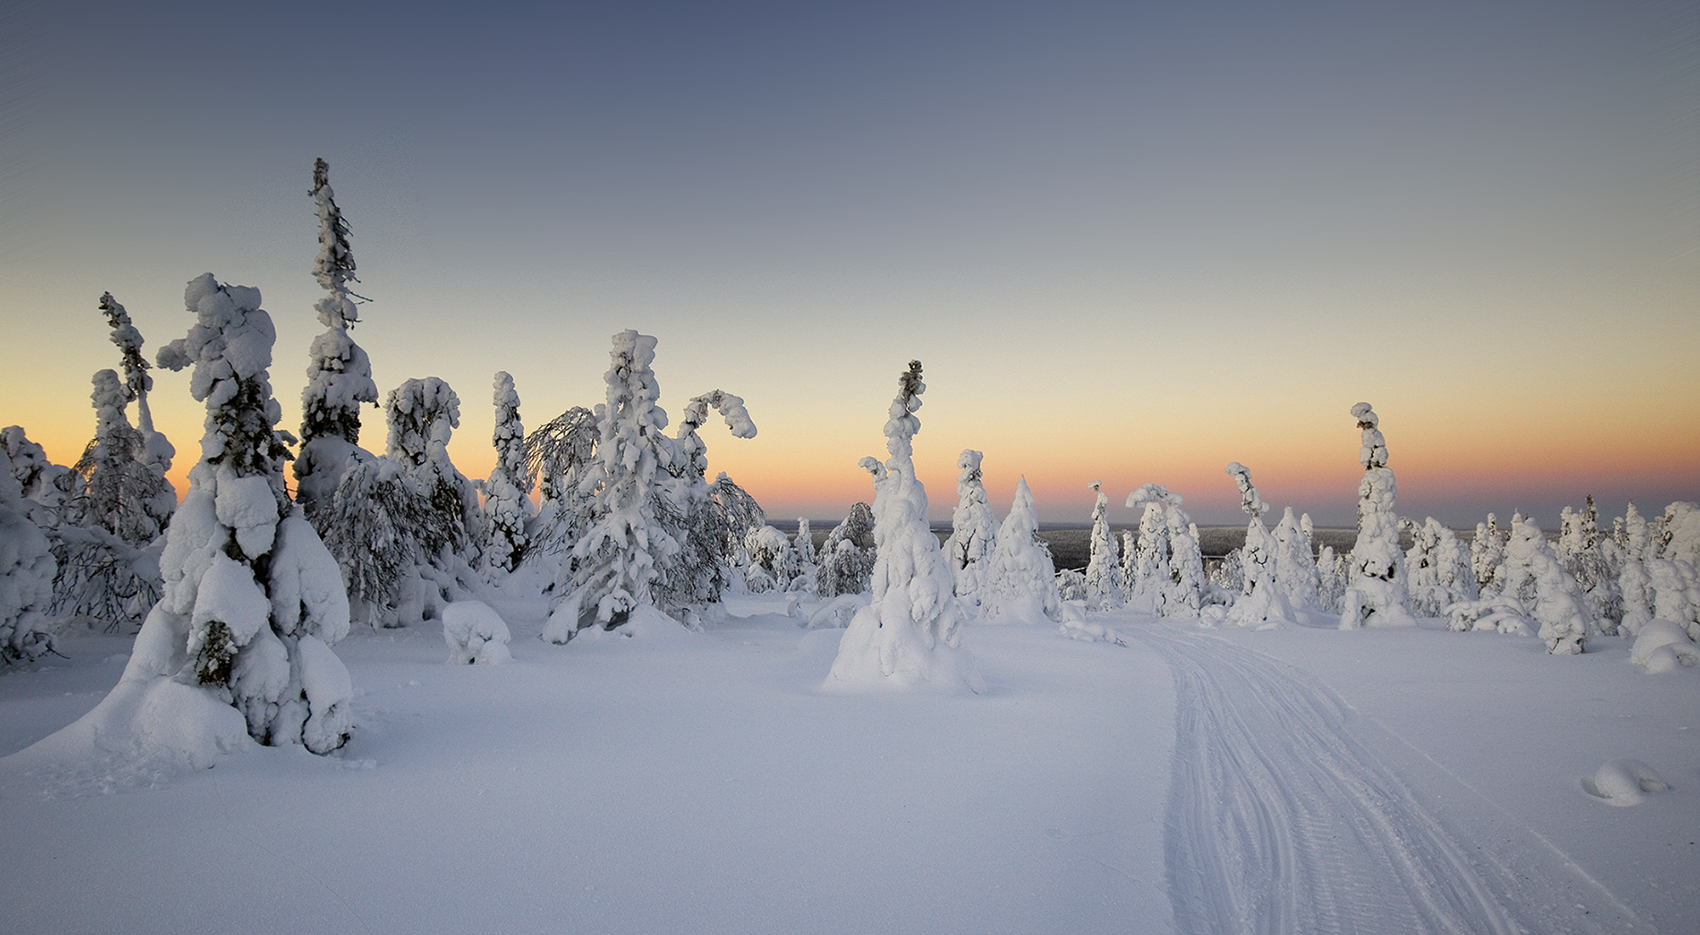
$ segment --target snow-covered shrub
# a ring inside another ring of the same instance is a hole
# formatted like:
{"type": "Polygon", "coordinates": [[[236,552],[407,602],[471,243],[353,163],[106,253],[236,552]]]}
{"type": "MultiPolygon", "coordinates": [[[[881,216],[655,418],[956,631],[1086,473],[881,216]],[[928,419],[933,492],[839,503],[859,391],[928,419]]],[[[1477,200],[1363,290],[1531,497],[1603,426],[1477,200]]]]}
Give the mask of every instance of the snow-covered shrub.
{"type": "Polygon", "coordinates": [[[287,497],[282,472],[290,436],[273,428],[280,415],[267,375],[275,333],[255,288],[220,285],[208,273],[188,283],[184,301],[197,320],[187,336],[161,349],[157,363],[175,371],[192,365],[191,394],[208,407],[200,460],[190,472],[190,490],[168,529],[162,564],[165,594],[146,619],[120,683],[88,717],[110,749],[114,732],[127,729],[138,747],[155,745],[198,766],[210,765],[210,754],[237,745],[241,726],[252,739],[271,745],[299,743],[319,754],[341,747],[351,730],[349,674],[329,646],[348,632],[348,604],[337,564],[287,497]]]}
{"type": "Polygon", "coordinates": [[[995,542],[997,524],[983,483],[982,452],[966,448],[960,455],[957,464],[960,471],[957,484],[958,502],[952,517],[952,533],[944,545],[954,576],[956,594],[972,606],[978,606],[988,570],[988,560],[995,542]]]}
{"type": "Polygon", "coordinates": [[[1631,649],[1631,662],[1644,667],[1650,674],[1700,665],[1700,648],[1684,627],[1669,620],[1653,619],[1642,627],[1631,649]]]}
{"type": "Polygon", "coordinates": [[[488,605],[480,601],[468,600],[449,603],[442,611],[444,638],[450,649],[449,664],[497,664],[509,662],[512,658],[508,646],[511,634],[504,620],[488,605]]]}
{"type": "Polygon", "coordinates": [[[938,540],[928,524],[926,491],[914,474],[911,440],[921,427],[916,413],[925,389],[918,360],[899,376],[899,390],[889,409],[885,432],[889,457],[875,477],[874,534],[877,547],[871,602],[856,613],[842,638],[826,684],[832,689],[907,688],[924,684],[941,690],[983,692],[984,682],[962,640],[962,626],[970,613],[955,595],[953,574],[938,540]]]}
{"type": "Polygon", "coordinates": [[[1065,605],[1070,601],[1079,603],[1083,608],[1087,600],[1087,588],[1086,577],[1081,571],[1065,568],[1056,572],[1056,581],[1059,598],[1065,605]]]}
{"type": "Polygon", "coordinates": [[[1055,565],[1047,543],[1039,536],[1034,499],[1025,478],[1020,477],[1012,505],[995,538],[987,585],[982,595],[981,613],[986,619],[1022,621],[1059,620],[1061,599],[1055,574],[1055,565]]]}
{"type": "Polygon", "coordinates": [[[555,588],[561,597],[542,633],[546,640],[564,644],[583,628],[594,626],[610,631],[624,623],[637,608],[655,606],[654,585],[662,573],[662,566],[675,558],[681,545],[658,521],[655,498],[668,468],[660,442],[668,417],[656,403],[660,390],[652,372],[656,338],[630,330],[614,335],[610,369],[606,372],[607,399],[600,423],[595,458],[586,467],[579,489],[593,493],[590,525],[574,546],[555,588]]]}
{"type": "Polygon", "coordinates": [[[1276,544],[1275,559],[1275,583],[1294,610],[1318,606],[1320,598],[1320,579],[1313,547],[1313,528],[1308,514],[1297,520],[1291,507],[1285,507],[1282,519],[1272,533],[1276,544]]]}
{"type": "Polygon", "coordinates": [[[1362,626],[1415,625],[1405,581],[1404,554],[1400,547],[1398,518],[1394,510],[1396,487],[1394,475],[1387,467],[1388,451],[1371,404],[1359,402],[1350,409],[1363,435],[1359,461],[1366,470],[1359,487],[1358,534],[1350,555],[1347,588],[1342,600],[1340,629],[1354,629],[1362,626]]]}
{"type": "Polygon", "coordinates": [[[1092,481],[1088,488],[1095,492],[1095,503],[1092,515],[1093,524],[1090,540],[1089,563],[1085,572],[1086,606],[1088,610],[1107,610],[1120,607],[1123,602],[1124,583],[1122,579],[1119,553],[1115,539],[1110,529],[1108,516],[1109,502],[1100,481],[1092,481]]]}
{"type": "Polygon", "coordinates": [[[482,486],[484,497],[483,510],[487,539],[484,556],[491,567],[512,571],[518,564],[528,544],[526,526],[534,511],[529,495],[532,487],[531,476],[527,466],[526,438],[519,414],[520,401],[511,376],[506,372],[498,372],[494,379],[495,424],[493,434],[496,462],[489,477],[482,486]]]}
{"type": "Polygon", "coordinates": [[[1469,551],[1456,534],[1433,517],[1428,517],[1422,525],[1411,524],[1413,544],[1406,554],[1407,584],[1414,612],[1425,617],[1440,617],[1450,604],[1460,601],[1474,601],[1479,597],[1469,551]]]}
{"type": "Polygon", "coordinates": [[[1294,614],[1276,578],[1278,544],[1261,519],[1262,514],[1267,508],[1251,482],[1249,470],[1237,461],[1226,466],[1226,473],[1233,477],[1242,495],[1242,511],[1250,516],[1245,543],[1240,552],[1242,567],[1242,591],[1229,610],[1227,621],[1237,626],[1256,626],[1270,621],[1293,620],[1294,614]]]}
{"type": "Polygon", "coordinates": [[[361,320],[348,283],[357,281],[347,224],[335,202],[328,180],[328,164],[320,158],[314,163],[312,195],[319,220],[318,249],[312,275],[327,294],[314,305],[319,321],[328,328],[311,343],[307,380],[301,399],[303,416],[300,451],[293,467],[297,481],[297,498],[307,518],[317,525],[320,508],[329,504],[350,459],[366,454],[358,448],[361,404],[379,400],[367,354],[350,338],[349,329],[361,320]]]}
{"type": "Polygon", "coordinates": [[[0,450],[0,662],[29,661],[52,649],[53,639],[46,626],[52,602],[56,566],[46,537],[26,513],[22,489],[14,475],[10,459],[0,450]]]}
{"type": "Polygon", "coordinates": [[[862,593],[871,586],[871,578],[877,552],[873,536],[874,515],[869,503],[854,503],[845,518],[831,530],[823,543],[817,558],[816,596],[823,601],[841,595],[862,593]]]}

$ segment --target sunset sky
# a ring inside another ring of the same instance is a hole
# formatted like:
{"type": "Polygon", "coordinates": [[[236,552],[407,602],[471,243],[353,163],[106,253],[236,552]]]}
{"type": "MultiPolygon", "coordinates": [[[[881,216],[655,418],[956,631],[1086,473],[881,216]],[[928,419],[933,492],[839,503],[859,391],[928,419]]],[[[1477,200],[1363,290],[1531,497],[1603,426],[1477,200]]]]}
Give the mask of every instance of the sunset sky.
{"type": "MultiPolygon", "coordinates": [[[[90,374],[120,363],[96,303],[110,289],[155,351],[188,329],[182,286],[201,272],[260,289],[279,332],[270,379],[295,432],[314,318],[312,162],[322,156],[352,233],[365,321],[354,330],[383,393],[410,377],[441,376],[459,393],[463,418],[450,453],[468,477],[489,473],[492,374],[513,373],[528,427],[601,400],[611,334],[630,327],[659,337],[656,368],[668,412],[716,386],[744,397],[761,433],[748,442],[711,428],[708,455],[779,518],[835,519],[872,492],[858,458],[884,454],[882,427],[899,371],[917,357],[928,382],[915,456],[937,519],[950,516],[959,451],[984,450],[987,485],[1000,516],[1024,473],[1046,522],[1085,521],[1095,478],[1110,490],[1118,524],[1136,520],[1121,500],[1147,480],[1178,490],[1201,524],[1243,522],[1227,462],[1244,462],[1268,503],[1311,512],[1320,526],[1352,524],[1360,466],[1351,404],[1368,400],[1381,416],[1405,514],[1463,525],[1520,508],[1555,530],[1559,508],[1594,494],[1609,517],[1631,499],[1647,514],[1700,491],[1700,9],[1690,3],[1073,2],[390,4],[92,3],[65,0],[0,9],[0,425],[21,424],[61,464],[74,461],[93,432],[90,374]]],[[[176,444],[179,491],[202,432],[186,375],[156,371],[155,422],[176,444]]],[[[368,409],[363,446],[383,450],[383,416],[368,409]]]]}

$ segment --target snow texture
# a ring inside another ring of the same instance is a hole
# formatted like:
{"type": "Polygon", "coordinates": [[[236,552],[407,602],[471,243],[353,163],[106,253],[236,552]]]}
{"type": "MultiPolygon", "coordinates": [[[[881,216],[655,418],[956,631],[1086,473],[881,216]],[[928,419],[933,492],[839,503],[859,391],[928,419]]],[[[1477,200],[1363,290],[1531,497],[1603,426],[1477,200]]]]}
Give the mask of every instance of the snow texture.
{"type": "Polygon", "coordinates": [[[891,405],[885,429],[889,457],[875,477],[874,536],[877,548],[871,603],[858,611],[845,631],[825,685],[831,691],[853,691],[928,688],[949,693],[985,691],[984,681],[963,641],[963,625],[970,614],[954,593],[954,577],[938,541],[927,521],[927,494],[914,473],[912,439],[921,426],[916,415],[925,389],[920,363],[914,360],[899,378],[899,390],[891,405]]]}

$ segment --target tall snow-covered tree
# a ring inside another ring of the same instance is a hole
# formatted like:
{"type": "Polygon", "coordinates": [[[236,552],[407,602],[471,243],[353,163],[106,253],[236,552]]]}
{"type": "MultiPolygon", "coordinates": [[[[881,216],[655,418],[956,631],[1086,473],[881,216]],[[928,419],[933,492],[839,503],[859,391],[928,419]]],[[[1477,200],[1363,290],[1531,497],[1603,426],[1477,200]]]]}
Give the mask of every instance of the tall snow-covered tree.
{"type": "Polygon", "coordinates": [[[1377,415],[1369,403],[1360,402],[1350,409],[1362,433],[1360,461],[1366,471],[1359,485],[1358,532],[1349,560],[1347,589],[1342,599],[1341,629],[1355,629],[1362,626],[1415,625],[1405,581],[1404,553],[1400,546],[1398,517],[1394,510],[1396,487],[1393,472],[1387,467],[1388,453],[1377,415]]]}
{"type": "Polygon", "coordinates": [[[1251,516],[1244,545],[1240,551],[1243,568],[1242,592],[1229,610],[1228,620],[1236,625],[1251,626],[1275,620],[1292,620],[1294,615],[1276,579],[1278,544],[1260,517],[1267,508],[1251,481],[1249,469],[1238,462],[1231,462],[1225,472],[1233,477],[1242,495],[1242,511],[1251,516]]]}
{"type": "Polygon", "coordinates": [[[272,396],[267,370],[276,333],[255,288],[221,285],[208,273],[188,283],[184,301],[197,321],[186,336],[160,349],[158,364],[174,371],[193,366],[191,394],[208,407],[200,459],[190,472],[190,490],[168,529],[163,559],[164,595],[146,619],[119,685],[85,718],[109,745],[127,731],[135,748],[158,747],[197,766],[209,766],[214,753],[238,747],[244,735],[273,746],[298,743],[319,754],[341,747],[351,732],[349,673],[330,648],[348,629],[347,602],[337,565],[289,500],[282,475],[291,436],[274,428],[281,411],[272,396]]]}
{"type": "Polygon", "coordinates": [[[681,547],[657,519],[654,496],[667,473],[660,439],[669,419],[657,403],[660,391],[652,370],[656,338],[630,330],[614,335],[610,367],[605,376],[607,396],[594,458],[579,485],[594,494],[590,526],[572,549],[571,560],[556,588],[563,596],[543,630],[543,639],[564,644],[582,629],[594,626],[609,631],[627,622],[635,612],[656,607],[653,589],[666,563],[674,559],[681,547]]]}
{"type": "Polygon", "coordinates": [[[1011,508],[999,529],[991,557],[987,585],[982,596],[981,613],[984,618],[1023,621],[1061,621],[1061,602],[1053,559],[1048,546],[1038,534],[1038,523],[1033,495],[1023,476],[1019,478],[1011,508]]]}
{"type": "Polygon", "coordinates": [[[1631,501],[1621,522],[1622,536],[1620,544],[1623,554],[1618,576],[1618,584],[1622,610],[1619,629],[1631,636],[1638,635],[1643,626],[1652,620],[1655,591],[1645,565],[1651,541],[1647,522],[1631,501]]]}
{"type": "Polygon", "coordinates": [[[978,606],[989,568],[988,560],[995,543],[997,524],[984,487],[982,467],[983,452],[966,448],[959,456],[957,464],[959,471],[957,484],[958,502],[952,517],[952,533],[944,545],[952,569],[956,594],[972,606],[978,606]]]}
{"type": "Polygon", "coordinates": [[[1123,602],[1123,585],[1120,557],[1115,538],[1110,529],[1108,516],[1109,502],[1102,489],[1102,481],[1092,481],[1089,486],[1095,495],[1089,553],[1089,561],[1085,574],[1086,603],[1089,610],[1106,610],[1120,607],[1123,602]]]}
{"type": "Polygon", "coordinates": [[[177,505],[176,489],[166,477],[176,452],[169,440],[154,428],[148,397],[153,385],[149,366],[142,354],[143,340],[124,308],[109,292],[102,295],[99,305],[109,324],[111,341],[120,349],[127,399],[137,406],[136,430],[140,441],[133,455],[153,477],[145,484],[152,496],[142,501],[142,506],[161,531],[165,528],[177,505]]]}
{"type": "Polygon", "coordinates": [[[529,495],[532,485],[531,474],[528,469],[524,428],[519,415],[520,400],[511,377],[506,371],[495,374],[494,382],[495,426],[493,432],[496,461],[489,478],[483,483],[485,528],[489,532],[484,556],[489,565],[507,571],[514,570],[525,551],[528,541],[526,527],[534,511],[529,495]]]}
{"type": "Polygon", "coordinates": [[[52,604],[56,566],[47,538],[27,514],[21,487],[14,475],[11,459],[0,450],[0,662],[30,661],[53,648],[53,639],[46,625],[52,604]]]}
{"type": "Polygon", "coordinates": [[[920,362],[914,360],[899,378],[899,390],[889,409],[885,432],[889,457],[875,476],[874,533],[877,549],[871,603],[856,612],[845,632],[826,684],[833,688],[904,688],[924,685],[948,691],[966,689],[976,693],[984,691],[984,683],[963,640],[963,625],[969,613],[955,595],[953,574],[943,551],[927,520],[927,494],[914,473],[912,439],[921,426],[916,414],[925,388],[920,362]]]}
{"type": "Polygon", "coordinates": [[[302,393],[301,449],[293,467],[297,481],[297,498],[309,520],[317,524],[320,509],[329,504],[350,458],[359,458],[360,404],[375,404],[379,398],[367,354],[352,339],[348,330],[361,319],[348,284],[357,281],[348,225],[335,202],[328,178],[328,164],[322,158],[314,161],[312,194],[319,219],[318,249],[312,275],[327,294],[314,305],[318,318],[327,330],[314,339],[309,352],[308,381],[302,393]]]}

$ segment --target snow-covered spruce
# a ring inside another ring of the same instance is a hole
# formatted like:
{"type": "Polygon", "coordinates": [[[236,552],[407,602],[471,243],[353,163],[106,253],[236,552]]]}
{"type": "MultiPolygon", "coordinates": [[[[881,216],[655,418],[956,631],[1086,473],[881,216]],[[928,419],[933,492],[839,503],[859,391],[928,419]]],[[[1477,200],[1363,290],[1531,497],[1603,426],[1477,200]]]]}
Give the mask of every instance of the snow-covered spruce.
{"type": "Polygon", "coordinates": [[[877,550],[871,603],[856,612],[844,634],[825,687],[837,690],[909,688],[923,685],[945,691],[984,692],[984,682],[963,640],[963,625],[969,613],[954,593],[954,580],[943,550],[927,521],[927,494],[913,472],[912,439],[920,428],[917,412],[925,389],[920,363],[914,360],[901,375],[885,428],[889,458],[875,475],[874,532],[877,550]]]}
{"type": "Polygon", "coordinates": [[[770,525],[764,525],[748,533],[744,547],[749,561],[745,583],[752,594],[775,590],[787,590],[800,571],[798,556],[790,541],[782,531],[770,525]]]}
{"type": "Polygon", "coordinates": [[[53,639],[46,626],[52,602],[56,565],[46,537],[28,515],[21,488],[13,472],[13,465],[4,451],[0,451],[0,663],[27,662],[52,649],[53,639]]]}
{"type": "Polygon", "coordinates": [[[823,543],[817,557],[816,597],[824,602],[838,596],[863,593],[870,587],[877,551],[873,537],[874,515],[870,504],[859,502],[852,505],[845,518],[830,531],[823,543]]]}
{"type": "Polygon", "coordinates": [[[1294,611],[1320,606],[1320,580],[1313,543],[1313,528],[1308,513],[1297,519],[1291,507],[1286,507],[1281,520],[1272,533],[1276,544],[1275,563],[1275,582],[1294,611]]]}
{"type": "Polygon", "coordinates": [[[981,601],[981,615],[988,620],[1037,622],[1047,620],[1060,623],[1061,601],[1053,560],[1048,546],[1038,534],[1038,524],[1034,498],[1024,476],[1019,478],[1011,508],[999,529],[990,561],[989,580],[981,601]]]}
{"type": "Polygon", "coordinates": [[[580,491],[584,476],[595,457],[600,413],[606,407],[599,405],[595,411],[575,406],[526,436],[525,445],[528,472],[537,478],[540,495],[537,513],[527,527],[528,548],[533,552],[556,554],[573,546],[588,527],[593,497],[580,491]]]}
{"type": "Polygon", "coordinates": [[[143,340],[124,308],[108,293],[103,293],[98,308],[107,317],[111,340],[120,350],[127,398],[137,405],[136,431],[140,441],[133,455],[152,476],[146,484],[142,508],[154,521],[159,530],[164,530],[177,506],[176,489],[166,477],[176,453],[168,438],[154,428],[148,397],[153,385],[149,366],[142,354],[143,340]]]}
{"type": "Polygon", "coordinates": [[[1206,583],[1196,528],[1181,506],[1183,497],[1160,484],[1146,483],[1128,495],[1125,506],[1142,508],[1137,545],[1130,542],[1124,553],[1124,570],[1130,602],[1140,610],[1159,616],[1195,618],[1199,615],[1206,583]]]}
{"type": "Polygon", "coordinates": [[[595,458],[586,467],[579,489],[593,497],[588,528],[572,549],[570,560],[555,587],[562,596],[541,634],[545,640],[563,644],[587,626],[611,630],[626,622],[638,609],[655,607],[653,588],[661,573],[661,565],[675,558],[681,546],[658,521],[654,495],[666,471],[659,440],[668,422],[667,415],[657,404],[659,389],[652,370],[656,339],[630,330],[614,335],[610,367],[605,376],[607,398],[600,424],[595,458]]]}
{"type": "Polygon", "coordinates": [[[1619,534],[1617,544],[1622,552],[1617,582],[1622,611],[1619,625],[1620,631],[1632,636],[1637,635],[1643,626],[1653,619],[1652,610],[1655,593],[1645,564],[1651,543],[1647,522],[1631,501],[1627,506],[1626,513],[1618,522],[1615,529],[1619,534]]]}
{"type": "Polygon", "coordinates": [[[1413,544],[1406,554],[1407,584],[1414,613],[1427,617],[1441,617],[1449,605],[1459,601],[1475,601],[1479,597],[1469,550],[1451,529],[1445,527],[1433,517],[1428,517],[1422,525],[1410,524],[1413,544]]]}
{"type": "Polygon", "coordinates": [[[1227,621],[1239,626],[1255,626],[1274,621],[1292,621],[1295,615],[1276,579],[1277,543],[1260,517],[1267,508],[1251,482],[1249,469],[1236,461],[1226,466],[1226,473],[1233,477],[1242,495],[1242,511],[1250,516],[1244,545],[1240,551],[1243,568],[1242,591],[1229,610],[1227,621]]]}
{"type": "Polygon", "coordinates": [[[747,565],[746,538],[766,525],[766,515],[751,497],[722,472],[713,485],[706,482],[706,444],[698,433],[712,409],[719,412],[734,438],[752,438],[758,432],[741,398],[718,389],[690,400],[684,410],[679,429],[671,441],[659,433],[652,438],[663,470],[651,494],[658,521],[679,547],[676,553],[660,562],[654,602],[664,612],[679,617],[694,627],[697,608],[714,607],[716,613],[723,593],[735,581],[743,580],[749,568],[734,572],[734,566],[747,565]]]}
{"type": "Polygon", "coordinates": [[[982,466],[983,454],[979,451],[965,448],[960,454],[957,464],[959,471],[957,484],[958,502],[952,514],[952,533],[944,545],[952,569],[956,595],[973,606],[979,606],[986,583],[990,555],[994,547],[998,525],[984,486],[982,466]]]}
{"type": "Polygon", "coordinates": [[[1109,502],[1102,489],[1102,481],[1092,481],[1089,486],[1095,495],[1089,553],[1089,562],[1085,572],[1085,601],[1088,610],[1108,610],[1120,607],[1123,602],[1124,583],[1122,579],[1120,556],[1114,536],[1110,529],[1108,514],[1109,502]]]}
{"type": "Polygon", "coordinates": [[[1362,433],[1360,462],[1366,470],[1359,487],[1358,532],[1349,560],[1347,587],[1342,599],[1340,629],[1354,629],[1364,626],[1415,625],[1405,581],[1404,554],[1400,547],[1398,517],[1394,510],[1396,491],[1394,475],[1387,466],[1388,454],[1377,416],[1368,402],[1354,405],[1350,411],[1362,433]]]}
{"type": "Polygon", "coordinates": [[[107,369],[94,373],[91,399],[96,415],[96,432],[74,469],[84,477],[84,497],[79,509],[86,524],[100,527],[132,545],[142,545],[152,541],[163,531],[172,511],[159,505],[162,498],[175,499],[175,492],[165,478],[142,460],[146,453],[146,440],[127,420],[128,388],[115,371],[107,369]]]}
{"type": "Polygon", "coordinates": [[[1489,513],[1484,523],[1479,523],[1470,545],[1470,555],[1472,572],[1476,582],[1478,594],[1486,594],[1492,591],[1504,558],[1504,550],[1507,538],[1498,526],[1495,514],[1489,513]]]}
{"type": "Polygon", "coordinates": [[[1658,545],[1659,557],[1669,560],[1685,562],[1692,568],[1700,568],[1700,505],[1690,501],[1678,501],[1669,504],[1658,519],[1652,535],[1658,545]]]}
{"type": "Polygon", "coordinates": [[[806,517],[798,517],[798,533],[793,537],[792,546],[798,560],[798,572],[788,589],[813,593],[816,586],[817,567],[816,562],[817,555],[813,543],[810,520],[806,517]]]}
{"type": "Polygon", "coordinates": [[[1615,566],[1621,559],[1614,544],[1599,535],[1597,509],[1590,494],[1582,511],[1576,511],[1567,506],[1561,513],[1561,532],[1555,550],[1566,571],[1575,579],[1585,595],[1592,620],[1591,627],[1606,635],[1614,635],[1623,614],[1621,593],[1617,581],[1619,569],[1615,566]]]}
{"type": "Polygon", "coordinates": [[[535,510],[529,496],[532,486],[531,474],[528,470],[525,435],[519,414],[520,401],[511,376],[505,371],[496,373],[494,380],[495,424],[493,434],[496,462],[489,477],[481,486],[484,496],[483,511],[486,531],[485,560],[490,567],[512,572],[523,556],[528,542],[526,528],[535,510]]]}
{"type": "Polygon", "coordinates": [[[297,498],[307,518],[317,525],[319,509],[329,504],[350,459],[366,454],[358,449],[361,403],[376,403],[378,395],[366,353],[350,338],[349,329],[361,319],[347,283],[357,281],[347,222],[343,219],[328,181],[328,164],[321,158],[314,163],[312,195],[319,220],[318,249],[312,275],[327,294],[314,305],[318,318],[328,329],[314,339],[309,352],[308,381],[302,392],[301,446],[294,467],[297,484],[297,498]]]}
{"type": "Polygon", "coordinates": [[[30,440],[22,427],[14,425],[0,429],[0,449],[10,459],[12,476],[19,484],[26,511],[37,526],[50,534],[53,529],[63,524],[76,524],[81,522],[80,506],[84,488],[82,476],[69,467],[52,463],[41,446],[30,440]]]}
{"type": "Polygon", "coordinates": [[[337,564],[286,496],[283,473],[289,435],[273,428],[280,415],[267,376],[275,333],[255,288],[220,285],[208,273],[188,283],[184,301],[197,320],[187,336],[161,349],[157,363],[175,371],[192,365],[191,394],[208,407],[200,460],[191,470],[189,492],[168,529],[163,559],[164,595],[144,623],[120,683],[93,711],[63,732],[65,743],[88,743],[199,767],[253,739],[271,745],[299,744],[322,754],[342,746],[351,730],[349,673],[329,647],[348,630],[347,600],[337,564]]]}
{"type": "Polygon", "coordinates": [[[1497,579],[1497,590],[1476,600],[1460,600],[1446,608],[1449,629],[1456,631],[1485,630],[1526,634],[1534,630],[1547,645],[1550,653],[1560,655],[1583,653],[1586,639],[1599,631],[1590,629],[1591,618],[1584,595],[1574,578],[1566,571],[1536,523],[1517,516],[1511,524],[1501,572],[1497,579]]]}

